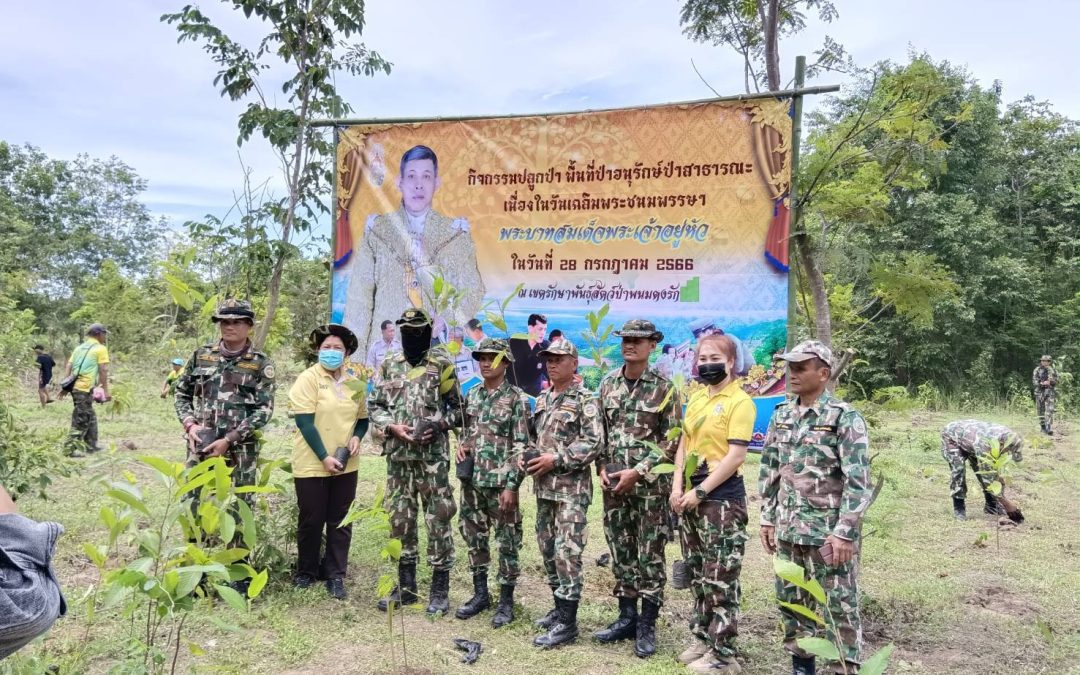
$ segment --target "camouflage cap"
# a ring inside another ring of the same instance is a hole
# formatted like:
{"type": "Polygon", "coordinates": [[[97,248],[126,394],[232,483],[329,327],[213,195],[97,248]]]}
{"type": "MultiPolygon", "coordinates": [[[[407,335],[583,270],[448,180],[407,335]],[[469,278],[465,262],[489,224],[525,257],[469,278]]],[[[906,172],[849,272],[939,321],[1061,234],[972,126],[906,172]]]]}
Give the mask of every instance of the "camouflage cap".
{"type": "Polygon", "coordinates": [[[642,338],[654,340],[658,342],[663,340],[664,334],[658,331],[652,322],[644,319],[631,319],[626,322],[620,331],[615,331],[614,336],[622,338],[642,338]]]}
{"type": "Polygon", "coordinates": [[[833,363],[831,349],[822,342],[815,340],[807,340],[798,344],[791,350],[778,357],[789,362],[802,362],[817,357],[832,367],[833,363]]]}
{"type": "Polygon", "coordinates": [[[427,313],[423,309],[417,308],[409,308],[403,312],[402,316],[396,321],[396,325],[400,326],[417,327],[422,327],[433,324],[427,313]]]}
{"type": "Polygon", "coordinates": [[[483,354],[502,354],[504,358],[510,362],[514,361],[507,340],[499,338],[492,338],[488,337],[483,339],[472,352],[472,358],[478,360],[479,356],[483,354]]]}
{"type": "Polygon", "coordinates": [[[568,340],[560,337],[550,343],[548,347],[540,351],[539,355],[543,357],[555,355],[566,355],[578,357],[578,351],[574,344],[568,340]]]}
{"type": "Polygon", "coordinates": [[[1040,361],[1052,361],[1052,356],[1050,355],[1042,355],[1040,359],[1040,361]]]}
{"type": "Polygon", "coordinates": [[[347,354],[352,354],[356,352],[358,348],[358,340],[355,334],[348,328],[339,324],[330,323],[316,327],[309,335],[309,343],[312,350],[316,351],[325,339],[332,335],[341,339],[347,354]]]}
{"type": "Polygon", "coordinates": [[[216,322],[227,319],[245,319],[254,325],[255,315],[250,302],[243,300],[230,299],[225,300],[219,304],[212,316],[212,322],[216,322]]]}

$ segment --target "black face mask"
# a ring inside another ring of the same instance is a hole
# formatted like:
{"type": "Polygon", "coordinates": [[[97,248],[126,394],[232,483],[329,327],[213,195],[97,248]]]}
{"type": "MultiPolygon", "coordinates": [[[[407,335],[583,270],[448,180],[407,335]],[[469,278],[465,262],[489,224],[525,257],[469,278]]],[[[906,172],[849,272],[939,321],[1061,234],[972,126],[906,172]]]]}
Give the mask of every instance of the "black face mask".
{"type": "Polygon", "coordinates": [[[405,358],[414,367],[419,365],[426,355],[431,345],[432,331],[431,324],[423,327],[417,327],[403,326],[400,331],[402,347],[405,358]]]}
{"type": "Polygon", "coordinates": [[[722,362],[712,362],[698,365],[698,376],[707,384],[712,385],[717,384],[724,380],[727,376],[726,364],[722,362]]]}

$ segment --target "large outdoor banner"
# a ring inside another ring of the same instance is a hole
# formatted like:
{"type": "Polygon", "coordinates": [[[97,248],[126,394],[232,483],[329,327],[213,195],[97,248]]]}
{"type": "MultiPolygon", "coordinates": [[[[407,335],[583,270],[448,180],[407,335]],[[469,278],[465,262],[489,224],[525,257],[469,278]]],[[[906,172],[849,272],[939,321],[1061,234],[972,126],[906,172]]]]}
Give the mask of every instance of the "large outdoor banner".
{"type": "Polygon", "coordinates": [[[538,353],[558,330],[582,350],[580,374],[593,386],[604,372],[622,365],[617,337],[601,350],[587,348],[588,337],[632,318],[650,318],[664,335],[652,359],[661,373],[694,382],[693,346],[700,335],[723,332],[735,338],[738,348],[737,368],[760,409],[754,444],[760,444],[768,417],[784,390],[783,373],[772,357],[785,346],[788,296],[788,196],[790,181],[791,100],[762,99],[749,101],[697,103],[590,113],[343,127],[338,131],[333,319],[352,328],[361,339],[356,361],[381,357],[381,326],[414,305],[437,311],[436,336],[440,341],[464,341],[458,370],[467,388],[475,376],[468,348],[483,335],[514,336],[512,378],[532,396],[548,384],[538,353]],[[586,314],[608,308],[598,331],[592,331],[586,314]],[[446,307],[444,281],[460,292],[446,307]]]}

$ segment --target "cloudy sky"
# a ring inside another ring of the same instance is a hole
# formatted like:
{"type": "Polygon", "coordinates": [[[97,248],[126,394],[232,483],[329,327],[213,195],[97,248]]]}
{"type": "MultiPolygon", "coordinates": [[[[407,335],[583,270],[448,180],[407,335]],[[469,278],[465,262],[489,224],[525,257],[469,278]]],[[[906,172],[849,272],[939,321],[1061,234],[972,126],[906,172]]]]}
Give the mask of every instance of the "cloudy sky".
{"type": "MultiPolygon", "coordinates": [[[[561,111],[660,103],[708,97],[710,93],[691,66],[691,59],[713,87],[725,94],[742,92],[741,62],[727,49],[691,43],[680,33],[678,0],[549,0],[541,4],[502,0],[369,0],[364,41],[395,64],[390,77],[340,80],[338,86],[359,117],[416,117],[561,111]]],[[[182,8],[185,0],[8,0],[0,28],[0,140],[37,145],[54,157],[68,158],[82,152],[101,157],[116,155],[150,181],[145,200],[152,210],[178,223],[209,213],[224,215],[243,176],[236,143],[236,118],[242,107],[221,98],[211,83],[216,69],[196,44],[176,42],[174,28],[159,22],[160,14],[182,8]]],[[[1028,94],[1051,101],[1059,112],[1080,119],[1080,90],[1072,73],[1080,58],[1080,40],[1062,37],[1048,28],[1080,24],[1080,1],[1036,0],[1020,4],[998,0],[836,0],[840,16],[832,25],[813,21],[805,33],[781,46],[786,81],[797,53],[812,54],[827,34],[843,43],[861,65],[884,59],[903,60],[911,48],[967,67],[984,86],[1001,79],[1006,102],[1028,94]]],[[[235,37],[253,44],[261,29],[221,3],[207,1],[201,7],[235,37]]],[[[275,175],[274,160],[258,138],[238,152],[260,180],[275,175]]],[[[835,74],[825,74],[816,84],[844,84],[835,74]]]]}

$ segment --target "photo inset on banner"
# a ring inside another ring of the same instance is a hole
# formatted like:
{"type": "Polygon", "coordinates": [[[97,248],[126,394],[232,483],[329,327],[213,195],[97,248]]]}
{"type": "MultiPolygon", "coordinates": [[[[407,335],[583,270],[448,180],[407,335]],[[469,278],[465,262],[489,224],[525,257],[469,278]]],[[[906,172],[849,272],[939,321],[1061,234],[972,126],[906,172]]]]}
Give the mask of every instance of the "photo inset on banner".
{"type": "Polygon", "coordinates": [[[400,201],[392,211],[367,216],[362,236],[345,265],[348,282],[342,322],[357,334],[362,342],[358,354],[364,354],[384,321],[397,318],[408,307],[429,307],[435,277],[440,276],[462,292],[463,296],[451,316],[435,316],[434,336],[445,342],[449,325],[462,326],[480,310],[484,293],[484,285],[477,267],[476,252],[467,219],[450,217],[438,212],[433,205],[440,183],[438,155],[426,145],[415,145],[401,155],[397,184],[400,201]]]}

